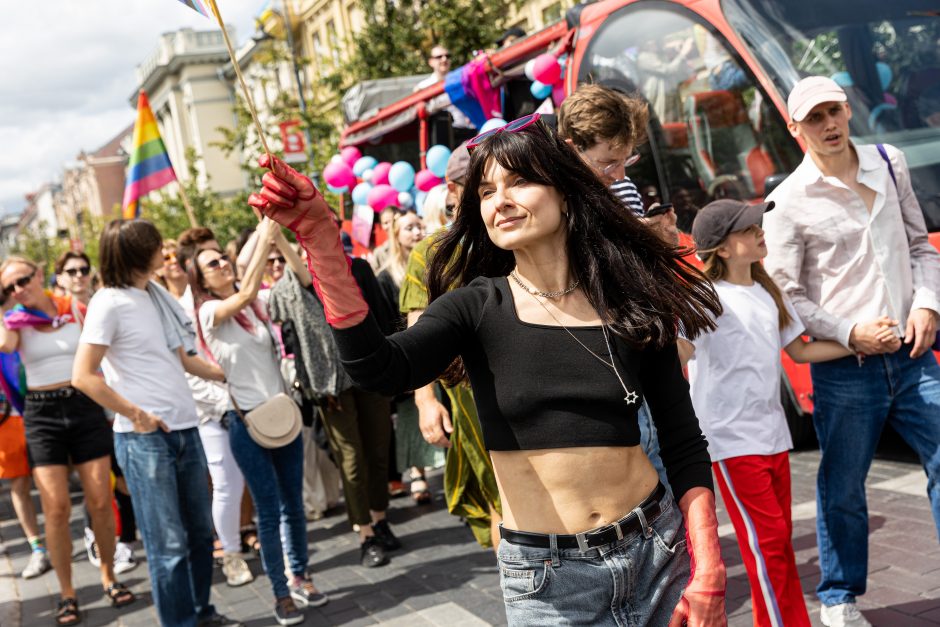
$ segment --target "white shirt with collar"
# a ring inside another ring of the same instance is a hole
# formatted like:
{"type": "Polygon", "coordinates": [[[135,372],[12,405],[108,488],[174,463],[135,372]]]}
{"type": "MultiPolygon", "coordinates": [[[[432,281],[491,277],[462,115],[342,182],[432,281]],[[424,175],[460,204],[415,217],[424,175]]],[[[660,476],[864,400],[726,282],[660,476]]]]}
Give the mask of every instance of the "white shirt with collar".
{"type": "Polygon", "coordinates": [[[833,339],[848,347],[851,330],[855,324],[887,316],[900,321],[898,333],[902,333],[913,309],[926,308],[940,313],[940,255],[929,242],[923,214],[912,189],[910,175],[903,152],[892,146],[884,145],[898,182],[896,188],[886,164],[875,145],[853,145],[859,160],[857,181],[877,193],[870,213],[861,197],[837,178],[823,175],[808,153],[801,164],[768,198],[776,203],[775,208],[766,214],[763,222],[768,250],[765,267],[776,282],[789,296],[810,334],[820,339],[833,339]]]}

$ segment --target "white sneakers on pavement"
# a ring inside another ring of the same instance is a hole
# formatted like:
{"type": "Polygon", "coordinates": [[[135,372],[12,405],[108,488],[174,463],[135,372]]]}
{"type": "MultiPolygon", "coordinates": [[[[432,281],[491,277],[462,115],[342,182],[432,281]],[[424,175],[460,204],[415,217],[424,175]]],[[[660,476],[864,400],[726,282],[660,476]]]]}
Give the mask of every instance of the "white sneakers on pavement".
{"type": "Polygon", "coordinates": [[[226,578],[227,584],[232,587],[238,587],[252,582],[254,578],[246,562],[240,555],[233,553],[225,553],[223,560],[222,571],[226,578]]]}
{"type": "Polygon", "coordinates": [[[27,564],[22,573],[22,578],[27,579],[31,579],[39,576],[51,569],[51,564],[47,552],[43,550],[33,550],[27,564]]]}
{"type": "Polygon", "coordinates": [[[122,542],[116,542],[113,562],[115,574],[121,574],[132,570],[138,566],[133,549],[129,544],[122,542]]]}
{"type": "Polygon", "coordinates": [[[858,609],[854,601],[833,606],[821,606],[820,611],[820,617],[823,624],[827,627],[871,627],[871,623],[866,619],[858,609]]]}
{"type": "Polygon", "coordinates": [[[84,533],[84,541],[89,562],[96,568],[100,568],[101,563],[97,545],[95,539],[95,535],[92,529],[86,527],[84,533]]]}

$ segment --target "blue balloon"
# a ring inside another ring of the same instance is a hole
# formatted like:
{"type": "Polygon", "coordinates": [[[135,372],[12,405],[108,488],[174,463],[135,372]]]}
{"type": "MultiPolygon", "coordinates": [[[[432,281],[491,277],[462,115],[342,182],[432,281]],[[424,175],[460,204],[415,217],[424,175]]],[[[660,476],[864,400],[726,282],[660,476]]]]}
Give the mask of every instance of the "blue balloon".
{"type": "Polygon", "coordinates": [[[400,161],[393,164],[389,172],[389,182],[393,188],[400,192],[407,192],[413,186],[415,177],[415,170],[408,162],[400,161]]]}
{"type": "Polygon", "coordinates": [[[418,191],[415,195],[414,200],[415,207],[418,214],[422,217],[424,216],[423,210],[423,206],[427,196],[427,192],[422,191],[418,191]]]}
{"type": "Polygon", "coordinates": [[[356,176],[360,178],[366,170],[374,168],[378,162],[374,157],[368,156],[363,156],[356,161],[353,166],[353,171],[356,176]]]}
{"type": "Polygon", "coordinates": [[[501,118],[489,118],[479,129],[479,133],[481,134],[491,130],[505,126],[507,123],[507,121],[501,118]]]}
{"type": "Polygon", "coordinates": [[[342,194],[347,192],[348,190],[348,186],[346,186],[339,188],[335,187],[331,185],[327,184],[327,187],[329,191],[335,194],[342,194]]]}
{"type": "Polygon", "coordinates": [[[351,196],[354,204],[361,205],[367,205],[367,197],[369,192],[373,186],[367,182],[357,184],[353,189],[351,196]]]}
{"type": "Polygon", "coordinates": [[[400,192],[398,196],[399,205],[404,209],[411,209],[414,205],[414,198],[410,192],[400,192]]]}
{"type": "Polygon", "coordinates": [[[451,151],[446,146],[440,145],[434,145],[426,152],[426,160],[427,168],[436,176],[444,179],[446,171],[447,163],[451,155],[451,151]]]}
{"type": "Polygon", "coordinates": [[[550,85],[545,84],[538,81],[533,81],[530,90],[533,97],[538,100],[543,100],[551,95],[553,87],[550,85]]]}

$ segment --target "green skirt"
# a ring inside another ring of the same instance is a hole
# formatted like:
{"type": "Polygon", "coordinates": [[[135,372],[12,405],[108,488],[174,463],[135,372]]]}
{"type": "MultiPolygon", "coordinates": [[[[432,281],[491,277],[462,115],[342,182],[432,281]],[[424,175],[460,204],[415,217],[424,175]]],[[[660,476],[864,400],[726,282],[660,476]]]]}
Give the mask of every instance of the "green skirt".
{"type": "Polygon", "coordinates": [[[395,434],[397,469],[402,474],[412,467],[423,468],[439,468],[445,465],[445,450],[428,444],[424,439],[419,428],[419,414],[413,396],[410,396],[396,403],[397,415],[395,434]]]}

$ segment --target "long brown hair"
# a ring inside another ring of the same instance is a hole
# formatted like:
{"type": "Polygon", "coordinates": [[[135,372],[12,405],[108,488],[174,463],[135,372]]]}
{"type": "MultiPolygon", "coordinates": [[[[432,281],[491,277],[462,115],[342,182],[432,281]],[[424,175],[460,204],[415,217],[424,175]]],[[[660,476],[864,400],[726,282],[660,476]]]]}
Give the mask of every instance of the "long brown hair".
{"type": "MultiPolygon", "coordinates": [[[[204,285],[204,277],[201,268],[198,263],[198,255],[206,249],[196,251],[186,270],[194,302],[194,310],[198,337],[203,345],[207,348],[201,326],[199,315],[199,308],[209,300],[222,300],[204,285]]],[[[256,297],[248,306],[259,320],[266,323],[269,319],[263,303],[256,297]]],[[[254,327],[243,308],[233,318],[238,324],[250,334],[254,334],[254,327]]],[[[276,341],[273,335],[271,340],[276,341]]]]}
{"type": "MultiPolygon", "coordinates": [[[[764,288],[771,296],[778,310],[778,324],[780,329],[786,328],[792,321],[784,302],[782,292],[765,270],[761,261],[756,261],[751,264],[750,271],[752,279],[764,288]]],[[[711,281],[716,282],[725,278],[727,274],[727,266],[724,261],[719,255],[717,248],[706,252],[703,262],[703,272],[711,281]]]]}

